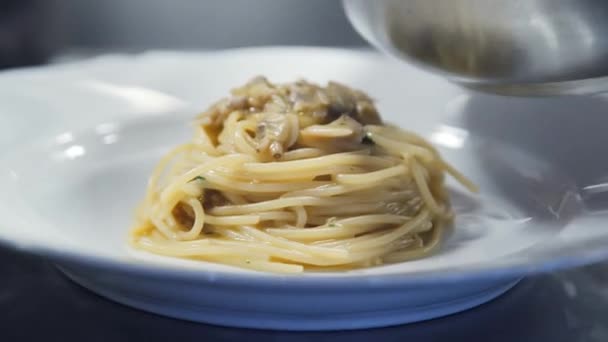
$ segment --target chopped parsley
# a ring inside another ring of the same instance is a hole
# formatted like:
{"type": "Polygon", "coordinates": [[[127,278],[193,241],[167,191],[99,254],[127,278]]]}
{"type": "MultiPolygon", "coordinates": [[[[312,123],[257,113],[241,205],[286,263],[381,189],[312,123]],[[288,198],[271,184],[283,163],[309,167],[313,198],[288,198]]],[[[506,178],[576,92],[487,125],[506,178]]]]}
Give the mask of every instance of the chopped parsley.
{"type": "Polygon", "coordinates": [[[370,138],[370,134],[368,133],[363,137],[362,142],[362,144],[370,145],[374,145],[374,141],[370,138]]]}
{"type": "Polygon", "coordinates": [[[194,178],[190,180],[190,182],[197,181],[205,181],[205,178],[202,176],[198,176],[194,177],[194,178]]]}

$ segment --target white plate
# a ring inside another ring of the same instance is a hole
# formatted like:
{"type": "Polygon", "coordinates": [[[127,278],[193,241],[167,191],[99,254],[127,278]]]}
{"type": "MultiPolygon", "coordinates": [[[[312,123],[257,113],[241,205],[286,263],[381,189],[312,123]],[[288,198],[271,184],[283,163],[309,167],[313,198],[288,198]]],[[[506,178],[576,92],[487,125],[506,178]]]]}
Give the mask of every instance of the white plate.
{"type": "Polygon", "coordinates": [[[601,153],[607,141],[602,128],[608,125],[603,98],[514,99],[468,94],[442,81],[372,53],[330,49],[300,48],[268,48],[209,53],[152,53],[134,57],[106,57],[76,64],[6,73],[0,77],[0,127],[8,151],[0,159],[0,239],[8,244],[49,256],[75,281],[109,298],[142,309],[181,318],[232,326],[308,330],[365,328],[415,321],[452,313],[483,303],[512,287],[521,277],[532,273],[593,262],[608,256],[608,232],[604,228],[606,216],[602,182],[608,166],[601,153]],[[342,273],[312,273],[296,276],[265,274],[215,264],[191,262],[130,252],[123,243],[136,205],[142,195],[151,167],[168,148],[189,138],[188,120],[198,111],[257,73],[267,75],[272,81],[289,81],[302,76],[319,83],[334,79],[371,93],[385,119],[425,134],[439,146],[447,159],[481,186],[481,195],[469,195],[451,183],[457,218],[454,231],[437,255],[416,261],[342,273]]]}

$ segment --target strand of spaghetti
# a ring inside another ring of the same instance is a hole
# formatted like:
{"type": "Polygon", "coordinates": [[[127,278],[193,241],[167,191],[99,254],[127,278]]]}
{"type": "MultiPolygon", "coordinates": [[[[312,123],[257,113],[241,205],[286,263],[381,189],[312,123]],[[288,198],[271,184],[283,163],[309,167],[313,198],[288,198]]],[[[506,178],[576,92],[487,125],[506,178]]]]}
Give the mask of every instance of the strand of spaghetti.
{"type": "Polygon", "coordinates": [[[206,153],[215,155],[216,151],[215,147],[208,134],[206,133],[204,128],[200,125],[195,125],[195,133],[192,142],[197,147],[206,153]]]}
{"type": "Polygon", "coordinates": [[[197,185],[193,183],[187,183],[182,186],[181,191],[187,196],[196,198],[202,195],[202,188],[197,185]]]}
{"type": "Polygon", "coordinates": [[[234,138],[235,134],[236,124],[241,115],[239,112],[232,112],[228,116],[223,124],[222,130],[217,138],[220,144],[217,148],[219,150],[224,154],[231,154],[238,153],[234,145],[234,138]]]}
{"type": "Polygon", "coordinates": [[[217,216],[207,215],[205,219],[205,223],[208,223],[214,225],[234,226],[235,225],[253,225],[258,224],[261,220],[260,215],[249,215],[227,216],[217,216]]]}
{"type": "MultiPolygon", "coordinates": [[[[335,216],[327,216],[309,215],[307,224],[313,226],[324,226],[330,221],[336,218],[335,216]]],[[[283,221],[274,224],[270,227],[280,227],[286,229],[296,228],[292,226],[287,221],[283,221]]]]}
{"type": "Polygon", "coordinates": [[[206,187],[212,189],[232,191],[239,194],[254,193],[277,193],[295,191],[329,184],[329,182],[319,181],[298,182],[274,183],[267,182],[263,183],[253,183],[238,181],[228,177],[225,177],[213,171],[207,171],[203,173],[203,175],[207,182],[206,187]]]}
{"type": "MultiPolygon", "coordinates": [[[[386,229],[387,225],[394,224],[402,224],[411,219],[410,217],[394,215],[381,214],[379,215],[366,215],[338,220],[331,226],[324,225],[319,227],[303,228],[292,228],[288,229],[282,228],[269,228],[265,231],[272,235],[299,241],[320,241],[334,239],[351,238],[364,233],[367,233],[381,229],[386,229]]],[[[416,229],[412,232],[418,232],[416,229]]]]}
{"type": "MultiPolygon", "coordinates": [[[[227,256],[235,254],[234,246],[212,245],[208,239],[203,240],[185,241],[163,241],[162,244],[150,238],[142,237],[137,241],[137,245],[143,249],[154,252],[158,254],[185,257],[198,257],[202,258],[217,255],[227,256]]],[[[236,253],[253,258],[260,258],[269,256],[266,250],[260,250],[254,245],[249,246],[244,245],[236,253]]]]}
{"type": "Polygon", "coordinates": [[[210,209],[210,213],[214,215],[233,215],[268,211],[297,206],[324,207],[331,207],[338,206],[344,208],[349,205],[368,204],[377,206],[383,204],[380,202],[389,202],[407,199],[412,193],[408,190],[406,191],[385,191],[382,195],[368,196],[349,197],[348,196],[342,197],[320,198],[309,196],[288,197],[259,202],[240,205],[231,205],[221,206],[210,209]]]}
{"type": "Polygon", "coordinates": [[[355,184],[376,183],[384,181],[388,178],[395,177],[402,177],[407,175],[408,172],[403,164],[396,166],[376,171],[366,173],[354,174],[337,174],[335,178],[338,183],[345,184],[355,184]]]}
{"type": "MultiPolygon", "coordinates": [[[[180,158],[175,158],[172,162],[172,164],[168,166],[167,172],[165,172],[165,177],[160,181],[163,183],[170,183],[172,180],[172,176],[181,174],[191,168],[187,165],[190,164],[187,160],[190,158],[191,150],[189,147],[187,150],[181,152],[180,158]]],[[[162,187],[165,184],[161,184],[162,187]]]]}
{"type": "Polygon", "coordinates": [[[206,151],[202,151],[198,153],[192,153],[190,157],[191,159],[189,161],[192,166],[190,167],[193,168],[201,164],[201,163],[205,163],[214,159],[218,157],[218,156],[213,155],[206,151]]]}
{"type": "Polygon", "coordinates": [[[391,253],[398,251],[409,250],[410,246],[414,243],[414,238],[409,238],[402,241],[402,244],[398,246],[395,245],[381,246],[375,248],[352,252],[350,254],[351,262],[355,263],[368,262],[367,267],[371,266],[380,265],[385,263],[384,256],[391,253]]]}
{"type": "Polygon", "coordinates": [[[299,133],[304,137],[311,135],[313,135],[316,137],[333,138],[346,137],[352,135],[353,133],[352,129],[345,127],[327,127],[327,125],[314,125],[306,127],[299,133]]]}
{"type": "Polygon", "coordinates": [[[313,255],[330,258],[344,259],[348,257],[348,253],[346,250],[333,248],[328,248],[312,246],[279,238],[263,232],[255,228],[247,226],[243,226],[241,229],[262,241],[268,242],[276,246],[294,250],[313,255]]]}
{"type": "Polygon", "coordinates": [[[213,227],[212,232],[212,234],[216,234],[222,237],[230,240],[239,241],[255,241],[255,238],[252,237],[248,235],[243,234],[240,232],[235,231],[231,228],[213,227]]]}
{"type": "MultiPolygon", "coordinates": [[[[164,207],[159,209],[156,211],[163,214],[160,214],[160,215],[155,212],[151,214],[151,217],[154,217],[155,219],[163,221],[168,227],[178,227],[178,224],[172,212],[174,207],[164,207]]],[[[184,199],[181,198],[176,198],[177,202],[176,205],[184,199]]],[[[176,230],[174,229],[170,228],[174,231],[176,230]]]]}
{"type": "Polygon", "coordinates": [[[336,221],[337,224],[346,225],[356,226],[363,225],[363,226],[376,224],[401,224],[412,219],[412,217],[400,215],[386,214],[381,214],[377,215],[364,215],[352,217],[347,218],[336,221]]]}
{"type": "Polygon", "coordinates": [[[331,265],[343,263],[346,258],[328,257],[324,255],[318,255],[288,248],[283,248],[276,245],[270,245],[257,241],[233,241],[213,240],[209,239],[190,241],[171,241],[159,246],[149,239],[144,238],[139,241],[140,244],[145,243],[146,250],[152,250],[159,254],[176,256],[205,258],[216,255],[239,255],[244,259],[268,258],[269,257],[296,262],[318,265],[331,265]]]}
{"type": "Polygon", "coordinates": [[[151,203],[153,197],[157,194],[156,189],[157,184],[159,179],[165,168],[171,160],[190,147],[188,143],[175,148],[162,158],[154,169],[148,181],[147,194],[144,200],[145,203],[151,203]]]}
{"type": "Polygon", "coordinates": [[[409,251],[403,251],[395,252],[388,254],[385,258],[385,262],[399,262],[419,258],[427,255],[437,248],[441,239],[443,233],[443,229],[434,229],[432,232],[431,239],[422,247],[409,251]]]}
{"type": "Polygon", "coordinates": [[[410,131],[406,131],[391,125],[380,126],[376,125],[369,125],[365,127],[367,131],[370,132],[383,135],[389,138],[397,140],[403,140],[411,144],[414,144],[427,149],[431,151],[434,155],[438,156],[439,154],[436,148],[425,139],[421,136],[415,133],[410,131]]]}
{"type": "Polygon", "coordinates": [[[307,221],[307,215],[308,217],[306,210],[301,206],[297,206],[293,208],[295,213],[296,213],[296,221],[295,226],[298,228],[303,228],[305,225],[307,221]]]}
{"type": "Polygon", "coordinates": [[[368,136],[378,145],[383,148],[395,155],[400,155],[405,152],[416,156],[420,158],[426,162],[432,162],[435,158],[435,154],[425,148],[415,145],[407,143],[397,141],[383,136],[379,134],[369,134],[368,136]]]}
{"type": "MultiPolygon", "coordinates": [[[[259,260],[252,260],[248,262],[246,261],[243,263],[241,259],[239,263],[235,263],[236,266],[245,267],[254,270],[269,272],[280,273],[299,273],[303,272],[304,268],[302,265],[289,264],[280,262],[276,262],[259,260]]],[[[223,260],[218,261],[223,263],[223,260]]]]}
{"type": "Polygon", "coordinates": [[[242,121],[237,123],[235,129],[233,142],[237,151],[245,154],[254,155],[256,152],[254,145],[254,142],[251,141],[251,137],[247,133],[245,129],[246,123],[242,121]]]}
{"type": "Polygon", "coordinates": [[[388,167],[396,165],[398,161],[392,158],[372,156],[368,154],[362,154],[363,150],[358,152],[349,152],[332,154],[314,158],[305,159],[280,162],[258,163],[254,162],[247,162],[242,165],[242,170],[251,173],[252,175],[273,173],[294,172],[313,172],[331,165],[356,165],[354,166],[365,165],[370,167],[379,168],[388,167]]]}
{"type": "MultiPolygon", "coordinates": [[[[151,207],[153,213],[156,213],[156,216],[166,217],[172,219],[172,211],[175,206],[184,199],[184,193],[178,192],[176,194],[167,200],[167,202],[159,202],[152,206],[151,207]]],[[[173,223],[170,225],[174,225],[173,223]]]]}
{"type": "MultiPolygon", "coordinates": [[[[389,232],[383,232],[368,234],[372,236],[366,235],[349,239],[342,240],[335,244],[328,244],[332,247],[342,246],[346,248],[350,251],[359,251],[376,247],[378,246],[387,245],[399,238],[411,232],[421,225],[429,222],[430,216],[428,211],[424,210],[411,220],[397,228],[389,232]]],[[[326,244],[322,244],[319,246],[329,246],[326,244]]]]}
{"type": "Polygon", "coordinates": [[[230,203],[239,204],[244,204],[248,203],[246,199],[242,196],[239,194],[231,193],[233,192],[224,191],[223,194],[223,196],[227,198],[230,202],[230,203]]]}
{"type": "Polygon", "coordinates": [[[479,190],[477,186],[460,172],[456,169],[450,164],[442,160],[441,161],[442,165],[451,176],[453,177],[470,191],[476,194],[479,190]]]}
{"type": "Polygon", "coordinates": [[[163,218],[152,215],[148,218],[151,222],[160,233],[166,238],[170,240],[177,240],[178,238],[176,232],[171,228],[175,226],[176,225],[170,224],[172,225],[167,225],[163,219],[163,218]]]}
{"type": "MultiPolygon", "coordinates": [[[[239,245],[239,254],[235,255],[234,250],[235,246],[225,245],[201,244],[196,241],[190,241],[176,245],[169,244],[159,245],[142,237],[138,244],[142,249],[159,254],[184,257],[195,257],[203,260],[220,262],[237,266],[279,273],[294,273],[303,272],[303,266],[269,261],[266,247],[262,245],[239,245]]],[[[285,255],[284,251],[278,251],[277,255],[285,255]]],[[[301,262],[308,261],[305,257],[301,262]]]]}
{"type": "Polygon", "coordinates": [[[288,151],[283,155],[282,160],[283,162],[287,161],[305,159],[319,157],[325,154],[323,150],[316,148],[299,148],[294,150],[288,151]]]}
{"type": "Polygon", "coordinates": [[[251,174],[247,172],[243,172],[239,171],[238,173],[233,172],[229,175],[241,180],[248,179],[254,179],[259,182],[268,181],[293,181],[312,180],[319,176],[339,174],[339,173],[348,174],[367,171],[365,168],[345,165],[333,165],[323,169],[318,169],[311,172],[290,172],[274,174],[251,174]]]}
{"type": "MultiPolygon", "coordinates": [[[[392,132],[394,133],[394,138],[400,138],[424,147],[432,152],[436,157],[440,156],[435,147],[430,144],[430,143],[420,136],[414,133],[405,131],[389,126],[382,127],[371,125],[366,128],[370,131],[382,134],[386,134],[392,132]]],[[[473,192],[478,192],[478,188],[476,185],[450,164],[439,158],[436,158],[445,170],[456,179],[470,191],[473,192]]]]}
{"type": "Polygon", "coordinates": [[[212,208],[210,212],[216,215],[230,215],[244,213],[248,213],[268,211],[290,207],[297,206],[307,206],[312,205],[319,200],[313,197],[292,197],[290,198],[285,198],[275,199],[267,201],[240,205],[229,205],[212,208]]]}
{"type": "Polygon", "coordinates": [[[172,196],[178,196],[181,186],[212,169],[221,165],[234,165],[251,159],[250,156],[239,154],[232,154],[224,156],[218,158],[205,164],[199,166],[175,178],[161,193],[160,198],[161,202],[169,202],[172,196]]]}
{"type": "Polygon", "coordinates": [[[385,188],[389,188],[397,186],[401,184],[407,183],[407,179],[402,178],[400,179],[386,179],[382,185],[377,182],[354,184],[340,184],[334,183],[332,184],[328,183],[317,187],[294,191],[286,193],[281,197],[285,198],[295,196],[329,197],[333,196],[342,195],[363,190],[375,189],[378,190],[378,186],[385,188]]]}
{"type": "Polygon", "coordinates": [[[303,272],[304,268],[302,265],[291,264],[280,262],[276,262],[261,258],[253,258],[253,256],[244,257],[237,255],[214,255],[205,257],[204,260],[209,262],[220,263],[236,267],[249,269],[255,271],[285,274],[298,274],[303,272]]]}
{"type": "Polygon", "coordinates": [[[187,200],[186,204],[190,206],[194,212],[194,216],[195,220],[190,230],[186,232],[178,231],[177,238],[183,240],[191,240],[195,238],[199,235],[202,230],[205,220],[205,213],[202,206],[201,202],[193,198],[187,200]]]}
{"type": "Polygon", "coordinates": [[[276,260],[278,259],[288,261],[321,266],[324,265],[334,265],[344,263],[349,257],[328,257],[324,255],[315,254],[308,250],[304,251],[291,248],[288,248],[274,244],[270,244],[258,239],[259,240],[245,242],[241,241],[218,241],[217,243],[223,246],[232,246],[235,248],[241,248],[242,244],[247,244],[251,248],[258,249],[261,251],[267,252],[270,257],[276,260]]]}
{"type": "Polygon", "coordinates": [[[260,221],[294,221],[296,220],[296,216],[294,213],[286,211],[264,211],[266,212],[261,212],[259,213],[260,219],[260,221]]]}
{"type": "Polygon", "coordinates": [[[364,214],[369,214],[382,211],[382,209],[386,207],[386,203],[384,201],[380,200],[381,201],[370,203],[353,204],[346,206],[333,206],[331,207],[321,206],[314,208],[309,209],[311,215],[322,216],[342,216],[364,214]]]}
{"type": "Polygon", "coordinates": [[[443,216],[445,213],[443,209],[439,207],[429,189],[426,182],[425,178],[420,169],[419,163],[412,159],[411,164],[412,174],[421,196],[431,211],[439,216],[443,216]]]}

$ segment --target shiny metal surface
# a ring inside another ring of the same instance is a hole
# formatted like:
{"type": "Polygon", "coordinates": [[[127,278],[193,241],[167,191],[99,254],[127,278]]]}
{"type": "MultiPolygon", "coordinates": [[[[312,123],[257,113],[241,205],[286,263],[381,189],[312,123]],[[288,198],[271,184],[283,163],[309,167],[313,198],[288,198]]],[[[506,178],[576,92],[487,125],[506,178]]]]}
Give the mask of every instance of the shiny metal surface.
{"type": "Polygon", "coordinates": [[[426,68],[466,87],[497,93],[521,95],[546,95],[591,93],[608,91],[608,0],[468,0],[433,1],[423,0],[344,0],[345,10],[354,27],[373,45],[393,55],[426,68]]]}

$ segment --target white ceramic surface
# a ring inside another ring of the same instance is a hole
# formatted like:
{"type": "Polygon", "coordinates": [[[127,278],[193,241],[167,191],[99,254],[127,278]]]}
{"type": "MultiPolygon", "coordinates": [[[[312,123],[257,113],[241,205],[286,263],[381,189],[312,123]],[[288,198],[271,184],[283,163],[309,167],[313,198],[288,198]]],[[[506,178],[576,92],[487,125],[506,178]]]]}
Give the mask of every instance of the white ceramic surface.
{"type": "Polygon", "coordinates": [[[50,257],[75,281],[107,297],[135,307],[180,318],[233,326],[306,330],[363,328],[410,322],[452,313],[480,304],[507,290],[523,275],[589,263],[607,257],[608,238],[604,178],[608,173],[608,162],[599,157],[606,140],[602,127],[608,127],[604,98],[516,99],[470,94],[440,80],[370,52],[309,48],[266,48],[207,53],[151,53],[135,56],[109,56],[73,64],[11,72],[0,75],[0,189],[0,241],[50,257]],[[123,241],[152,166],[168,148],[189,138],[188,119],[229,90],[257,74],[267,75],[272,81],[289,81],[302,76],[319,83],[332,79],[363,89],[377,99],[380,112],[388,120],[425,134],[440,147],[445,157],[481,186],[480,195],[467,194],[453,183],[453,205],[458,215],[454,230],[436,256],[411,262],[341,273],[310,273],[298,276],[282,276],[241,270],[226,266],[159,257],[128,250],[123,241]]]}

